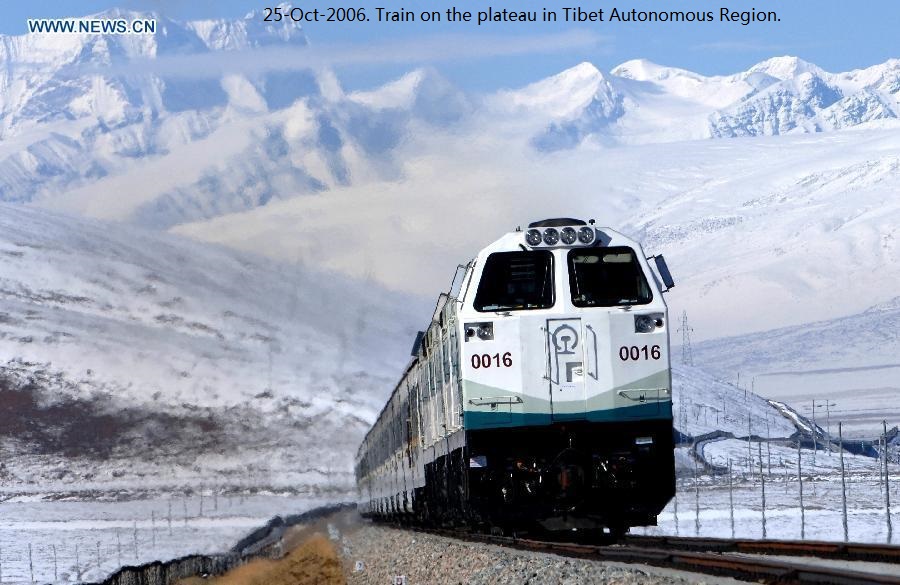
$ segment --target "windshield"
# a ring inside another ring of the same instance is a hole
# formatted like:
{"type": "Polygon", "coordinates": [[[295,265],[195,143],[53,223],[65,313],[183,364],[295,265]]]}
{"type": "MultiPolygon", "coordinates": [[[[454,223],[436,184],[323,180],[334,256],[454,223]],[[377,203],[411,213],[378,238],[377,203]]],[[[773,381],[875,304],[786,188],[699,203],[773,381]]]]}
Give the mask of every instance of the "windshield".
{"type": "Polygon", "coordinates": [[[652,300],[652,294],[633,249],[625,247],[612,247],[610,248],[577,249],[569,251],[568,258],[570,286],[573,305],[580,307],[606,306],[646,304],[652,300]]]}
{"type": "Polygon", "coordinates": [[[554,305],[553,255],[549,250],[539,251],[507,252],[493,253],[487,258],[474,303],[475,310],[482,312],[504,310],[542,309],[554,305]]]}

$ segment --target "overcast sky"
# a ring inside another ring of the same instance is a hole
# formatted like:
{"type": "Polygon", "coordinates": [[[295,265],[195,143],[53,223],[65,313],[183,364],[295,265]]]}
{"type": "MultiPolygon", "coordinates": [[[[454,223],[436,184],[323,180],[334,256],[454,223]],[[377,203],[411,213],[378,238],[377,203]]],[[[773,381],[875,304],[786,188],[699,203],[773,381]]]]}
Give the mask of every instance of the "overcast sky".
{"type": "MultiPolygon", "coordinates": [[[[333,46],[346,52],[348,44],[365,46],[391,39],[408,40],[452,33],[485,36],[502,46],[507,35],[516,37],[519,44],[530,38],[575,31],[588,41],[560,48],[551,44],[544,50],[521,53],[488,50],[483,58],[471,53],[453,64],[443,60],[439,70],[461,87],[472,90],[486,90],[523,85],[586,60],[605,70],[632,58],[646,58],[659,63],[686,68],[705,74],[725,74],[744,70],[755,63],[775,55],[794,54],[832,71],[843,71],[875,64],[900,55],[900,38],[895,27],[900,14],[900,3],[895,0],[873,0],[855,3],[844,0],[731,0],[623,0],[619,2],[583,2],[584,8],[664,10],[712,10],[717,17],[723,4],[735,10],[777,10],[782,21],[743,26],[739,23],[646,24],[605,23],[508,23],[484,25],[440,23],[309,23],[304,25],[311,42],[324,51],[333,46]]],[[[55,0],[7,1],[0,6],[0,34],[24,34],[28,18],[48,18],[86,15],[115,6],[153,11],[178,20],[205,18],[234,18],[276,3],[263,0],[80,0],[76,3],[55,0]]],[[[563,6],[580,4],[547,0],[406,0],[381,0],[372,3],[344,0],[323,0],[319,2],[304,2],[304,6],[365,6],[374,19],[374,7],[445,10],[453,5],[475,11],[488,7],[540,11],[544,6],[557,10],[561,19],[563,6]]],[[[403,62],[344,64],[341,76],[348,89],[365,87],[390,79],[409,69],[403,62]]]]}

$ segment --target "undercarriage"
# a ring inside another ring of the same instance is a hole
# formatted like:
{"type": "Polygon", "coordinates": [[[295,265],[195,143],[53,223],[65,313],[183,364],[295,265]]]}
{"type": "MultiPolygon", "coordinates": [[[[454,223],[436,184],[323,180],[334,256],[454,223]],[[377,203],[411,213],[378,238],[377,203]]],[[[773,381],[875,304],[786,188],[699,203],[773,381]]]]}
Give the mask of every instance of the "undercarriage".
{"type": "Polygon", "coordinates": [[[468,431],[467,446],[426,466],[426,487],[416,494],[416,516],[426,524],[468,524],[514,531],[599,531],[621,535],[631,526],[655,525],[657,515],[675,494],[672,425],[672,420],[643,420],[617,423],[566,422],[552,425],[468,431]]]}

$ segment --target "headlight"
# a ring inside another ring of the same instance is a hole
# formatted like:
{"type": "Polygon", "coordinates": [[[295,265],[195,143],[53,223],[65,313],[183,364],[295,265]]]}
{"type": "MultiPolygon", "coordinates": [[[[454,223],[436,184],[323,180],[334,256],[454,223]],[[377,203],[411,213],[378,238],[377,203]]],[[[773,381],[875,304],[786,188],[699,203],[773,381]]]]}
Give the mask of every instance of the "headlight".
{"type": "Polygon", "coordinates": [[[465,340],[468,341],[472,340],[476,337],[481,340],[488,341],[494,339],[493,327],[492,322],[480,322],[476,323],[466,323],[464,326],[465,340]]]}
{"type": "Polygon", "coordinates": [[[560,238],[563,243],[567,245],[571,245],[576,241],[577,235],[575,229],[571,227],[566,227],[561,230],[561,234],[560,238]]]}
{"type": "Polygon", "coordinates": [[[593,242],[595,237],[595,232],[593,228],[585,226],[579,230],[578,238],[581,243],[585,244],[589,244],[593,242]]]}
{"type": "Polygon", "coordinates": [[[655,314],[635,315],[635,333],[650,333],[663,326],[664,324],[662,313],[653,313],[655,314]]]}
{"type": "Polygon", "coordinates": [[[542,240],[542,237],[540,231],[536,229],[529,229],[526,234],[525,238],[527,243],[532,246],[536,246],[540,244],[542,240]]]}
{"type": "Polygon", "coordinates": [[[554,228],[548,228],[544,230],[543,239],[544,243],[551,246],[557,244],[559,240],[559,232],[554,228]]]}

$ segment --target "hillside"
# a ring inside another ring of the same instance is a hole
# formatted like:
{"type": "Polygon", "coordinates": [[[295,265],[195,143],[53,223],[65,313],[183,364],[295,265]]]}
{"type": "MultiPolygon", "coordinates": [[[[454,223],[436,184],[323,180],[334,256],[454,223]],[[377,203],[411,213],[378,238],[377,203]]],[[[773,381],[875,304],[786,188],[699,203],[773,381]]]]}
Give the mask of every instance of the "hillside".
{"type": "Polygon", "coordinates": [[[900,407],[895,400],[900,387],[896,380],[900,370],[900,333],[900,299],[895,299],[845,317],[808,323],[801,327],[786,327],[758,333],[707,341],[693,346],[694,362],[721,377],[732,379],[740,371],[745,385],[753,379],[756,391],[774,399],[790,401],[807,416],[811,416],[813,400],[817,401],[818,423],[830,419],[835,433],[837,421],[842,421],[851,434],[872,435],[880,431],[883,419],[892,427],[900,417],[900,407]]]}
{"type": "Polygon", "coordinates": [[[225,481],[273,481],[296,489],[346,487],[351,469],[349,458],[403,365],[414,330],[409,324],[418,316],[427,320],[428,302],[386,293],[370,282],[352,280],[299,264],[282,264],[185,239],[20,207],[0,204],[0,355],[4,355],[0,436],[4,465],[0,481],[4,485],[107,482],[131,487],[139,476],[146,485],[204,476],[225,481]]]}

